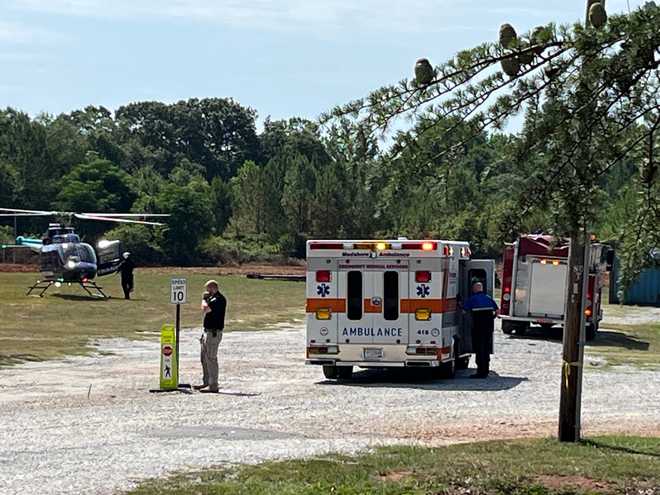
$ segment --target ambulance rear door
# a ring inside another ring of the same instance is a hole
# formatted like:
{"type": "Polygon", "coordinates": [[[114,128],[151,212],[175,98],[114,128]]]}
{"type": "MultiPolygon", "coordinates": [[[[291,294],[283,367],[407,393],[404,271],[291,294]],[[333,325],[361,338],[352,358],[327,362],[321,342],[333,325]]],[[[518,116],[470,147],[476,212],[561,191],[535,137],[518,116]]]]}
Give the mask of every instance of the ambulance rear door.
{"type": "MultiPolygon", "coordinates": [[[[459,290],[460,298],[462,302],[466,301],[472,294],[472,285],[477,282],[482,282],[485,293],[492,297],[494,293],[495,275],[495,260],[462,260],[460,263],[460,277],[459,290]]],[[[461,340],[461,353],[469,353],[473,352],[471,334],[471,323],[469,315],[459,311],[460,317],[459,336],[461,340]]]]}
{"type": "Polygon", "coordinates": [[[373,312],[366,312],[364,305],[365,298],[372,299],[373,290],[373,274],[366,271],[364,266],[340,266],[338,274],[338,297],[345,301],[345,312],[337,314],[338,325],[339,343],[352,344],[371,344],[373,340],[372,334],[373,322],[373,312]]]}
{"type": "Polygon", "coordinates": [[[384,265],[376,271],[367,272],[370,281],[367,285],[368,290],[365,294],[364,304],[365,312],[372,313],[373,339],[372,343],[385,345],[408,344],[408,314],[402,311],[401,300],[408,298],[409,276],[407,262],[395,262],[384,265]]]}

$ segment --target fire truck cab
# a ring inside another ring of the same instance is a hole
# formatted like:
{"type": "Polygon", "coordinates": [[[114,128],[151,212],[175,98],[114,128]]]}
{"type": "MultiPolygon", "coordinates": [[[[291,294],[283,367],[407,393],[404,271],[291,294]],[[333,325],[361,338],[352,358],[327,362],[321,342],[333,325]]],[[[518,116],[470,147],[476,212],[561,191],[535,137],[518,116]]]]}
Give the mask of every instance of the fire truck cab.
{"type": "Polygon", "coordinates": [[[369,368],[406,367],[430,368],[440,377],[452,377],[457,368],[467,368],[472,348],[468,323],[459,306],[460,300],[469,297],[472,281],[482,281],[486,293],[493,294],[495,265],[493,260],[472,260],[468,242],[399,239],[382,241],[344,240],[337,241],[313,240],[307,242],[306,335],[306,364],[322,366],[326,378],[350,378],[355,367],[369,368]]]}
{"type": "MultiPolygon", "coordinates": [[[[503,254],[502,287],[500,314],[502,321],[502,329],[505,334],[524,334],[532,323],[539,324],[543,328],[548,330],[554,326],[563,326],[566,309],[566,299],[568,268],[569,242],[546,235],[522,235],[516,242],[506,245],[503,254]]],[[[601,297],[604,275],[607,269],[609,246],[593,242],[590,247],[589,275],[587,296],[586,319],[586,337],[590,340],[595,337],[602,316],[601,297]]]]}

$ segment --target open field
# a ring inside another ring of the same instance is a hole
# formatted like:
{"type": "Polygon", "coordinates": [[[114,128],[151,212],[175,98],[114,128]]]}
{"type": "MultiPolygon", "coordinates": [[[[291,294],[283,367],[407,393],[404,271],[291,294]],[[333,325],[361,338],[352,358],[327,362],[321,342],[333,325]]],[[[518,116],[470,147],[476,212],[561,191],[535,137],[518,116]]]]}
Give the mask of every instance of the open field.
{"type": "Polygon", "coordinates": [[[411,495],[440,494],[538,495],[549,494],[660,494],[660,438],[618,437],[598,437],[580,444],[561,444],[552,439],[507,441],[453,445],[439,448],[405,447],[381,448],[372,453],[353,457],[332,455],[306,460],[271,462],[258,465],[196,472],[145,483],[130,493],[134,495],[190,495],[204,493],[244,495],[315,495],[321,493],[334,493],[346,495],[371,494],[392,495],[405,493],[411,495]]]}
{"type": "Polygon", "coordinates": [[[304,284],[295,282],[250,280],[238,275],[220,276],[215,269],[175,269],[137,269],[136,274],[136,289],[129,302],[123,299],[118,276],[102,277],[99,282],[111,299],[102,300],[86,297],[80,288],[64,286],[58,289],[52,287],[44,298],[25,296],[25,288],[39,278],[37,273],[0,273],[0,367],[23,361],[34,361],[88,353],[94,350],[94,339],[113,337],[140,338],[159,330],[163,323],[174,321],[174,307],[169,304],[170,277],[182,276],[188,278],[189,304],[182,306],[182,327],[195,327],[201,324],[199,305],[204,282],[210,278],[217,278],[229,302],[227,326],[228,331],[262,329],[274,324],[290,322],[304,317],[304,284]]]}

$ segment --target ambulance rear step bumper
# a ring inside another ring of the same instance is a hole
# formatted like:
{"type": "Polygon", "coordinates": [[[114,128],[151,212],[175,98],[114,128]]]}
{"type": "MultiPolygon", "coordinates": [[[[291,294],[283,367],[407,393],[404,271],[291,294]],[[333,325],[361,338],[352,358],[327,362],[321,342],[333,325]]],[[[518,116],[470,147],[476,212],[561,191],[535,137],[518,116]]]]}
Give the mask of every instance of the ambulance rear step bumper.
{"type": "Polygon", "coordinates": [[[430,361],[412,360],[404,362],[370,361],[335,361],[331,359],[310,359],[305,361],[305,364],[312,365],[333,365],[341,367],[342,366],[355,366],[365,368],[373,367],[374,368],[395,367],[399,368],[408,367],[414,367],[418,368],[422,367],[427,368],[440,366],[441,363],[437,361],[430,361]]]}

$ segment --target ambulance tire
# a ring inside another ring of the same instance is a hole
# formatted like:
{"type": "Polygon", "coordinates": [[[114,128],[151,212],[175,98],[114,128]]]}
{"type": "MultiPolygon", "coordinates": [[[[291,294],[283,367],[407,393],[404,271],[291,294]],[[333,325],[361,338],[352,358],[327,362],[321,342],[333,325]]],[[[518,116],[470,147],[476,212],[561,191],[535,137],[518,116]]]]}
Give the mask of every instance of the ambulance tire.
{"type": "Polygon", "coordinates": [[[336,366],[332,365],[324,365],[323,368],[323,372],[326,379],[336,379],[338,374],[338,370],[336,366]]]}
{"type": "Polygon", "coordinates": [[[510,335],[514,332],[515,327],[514,323],[509,321],[503,321],[502,324],[502,332],[505,334],[510,335]]]}
{"type": "Polygon", "coordinates": [[[434,375],[439,379],[451,379],[455,377],[456,367],[456,360],[452,359],[451,361],[445,363],[441,363],[434,371],[435,371],[434,375]]]}
{"type": "Polygon", "coordinates": [[[341,380],[348,380],[352,378],[353,372],[353,367],[351,366],[340,366],[342,367],[337,367],[337,377],[341,380]]]}

